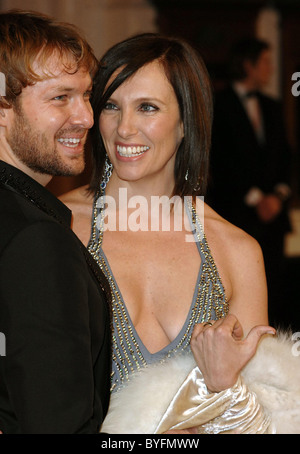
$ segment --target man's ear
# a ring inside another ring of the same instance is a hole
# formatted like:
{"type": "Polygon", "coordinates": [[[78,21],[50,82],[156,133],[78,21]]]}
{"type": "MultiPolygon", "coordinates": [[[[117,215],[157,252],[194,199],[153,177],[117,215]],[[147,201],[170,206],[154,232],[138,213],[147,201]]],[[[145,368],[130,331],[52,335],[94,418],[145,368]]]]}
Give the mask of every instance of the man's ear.
{"type": "Polygon", "coordinates": [[[253,70],[254,66],[251,60],[247,59],[245,59],[243,64],[244,70],[246,74],[246,77],[250,75],[251,75],[251,74],[253,70]]]}
{"type": "Polygon", "coordinates": [[[1,96],[0,99],[0,126],[6,126],[7,124],[8,119],[10,114],[11,108],[12,107],[3,107],[3,103],[4,104],[1,100],[1,96]]]}
{"type": "Polygon", "coordinates": [[[6,127],[6,119],[7,121],[6,116],[7,118],[6,111],[8,109],[3,108],[1,105],[1,100],[0,102],[0,127],[6,127]]]}
{"type": "Polygon", "coordinates": [[[8,103],[7,102],[5,99],[6,93],[6,78],[4,73],[0,72],[0,117],[6,118],[5,117],[5,110],[4,106],[8,103]]]}

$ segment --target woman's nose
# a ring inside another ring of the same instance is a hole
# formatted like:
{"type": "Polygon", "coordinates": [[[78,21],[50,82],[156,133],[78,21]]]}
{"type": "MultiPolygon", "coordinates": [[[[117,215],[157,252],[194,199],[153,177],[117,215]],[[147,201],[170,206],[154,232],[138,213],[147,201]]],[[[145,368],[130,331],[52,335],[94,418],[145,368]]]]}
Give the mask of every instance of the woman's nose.
{"type": "Polygon", "coordinates": [[[120,137],[125,138],[135,135],[137,132],[137,125],[135,117],[133,113],[126,112],[122,111],[124,112],[120,112],[120,114],[118,122],[118,133],[120,137]]]}

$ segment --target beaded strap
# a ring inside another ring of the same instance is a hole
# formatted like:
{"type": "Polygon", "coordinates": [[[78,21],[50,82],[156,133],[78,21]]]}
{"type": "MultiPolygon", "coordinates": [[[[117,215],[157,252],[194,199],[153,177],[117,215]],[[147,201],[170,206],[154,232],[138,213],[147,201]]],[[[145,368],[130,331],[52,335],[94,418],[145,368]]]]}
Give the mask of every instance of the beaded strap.
{"type": "MultiPolygon", "coordinates": [[[[112,313],[113,321],[112,358],[113,362],[112,383],[112,391],[116,389],[120,384],[127,380],[132,372],[146,366],[147,362],[136,337],[126,307],[112,273],[101,248],[103,239],[104,207],[104,191],[100,189],[94,200],[92,233],[88,248],[90,252],[108,279],[112,294],[112,313]]],[[[191,336],[195,325],[210,319],[218,319],[224,317],[228,312],[228,305],[222,283],[216,266],[212,256],[196,210],[192,202],[188,200],[187,209],[191,216],[192,225],[195,230],[196,239],[199,243],[202,259],[202,272],[197,290],[197,295],[185,331],[177,344],[169,349],[164,357],[172,357],[177,351],[181,352],[189,348],[191,336]]]]}

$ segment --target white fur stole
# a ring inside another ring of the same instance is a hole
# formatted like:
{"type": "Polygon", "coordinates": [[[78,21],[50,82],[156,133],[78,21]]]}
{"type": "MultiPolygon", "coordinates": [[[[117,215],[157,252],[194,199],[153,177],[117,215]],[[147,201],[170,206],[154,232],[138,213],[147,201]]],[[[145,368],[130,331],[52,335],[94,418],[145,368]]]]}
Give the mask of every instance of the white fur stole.
{"type": "MultiPolygon", "coordinates": [[[[118,391],[112,394],[109,412],[100,431],[115,434],[136,434],[140,433],[149,434],[153,433],[176,392],[195,365],[194,357],[189,354],[172,358],[163,363],[159,363],[149,366],[134,373],[126,384],[118,391]]],[[[255,355],[247,365],[242,372],[243,380],[251,392],[255,393],[265,412],[269,415],[278,434],[300,434],[300,357],[295,350],[293,341],[290,334],[279,333],[276,337],[266,336],[260,343],[255,355]]]]}

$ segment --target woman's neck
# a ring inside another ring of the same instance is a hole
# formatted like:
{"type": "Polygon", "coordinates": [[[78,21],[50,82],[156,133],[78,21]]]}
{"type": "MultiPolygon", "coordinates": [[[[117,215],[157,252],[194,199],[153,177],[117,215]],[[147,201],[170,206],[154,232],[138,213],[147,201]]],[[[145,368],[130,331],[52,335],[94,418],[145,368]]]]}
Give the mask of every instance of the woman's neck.
{"type": "Polygon", "coordinates": [[[147,202],[151,201],[152,197],[158,197],[167,196],[168,198],[172,197],[174,186],[175,185],[174,181],[166,180],[159,178],[144,178],[140,180],[134,181],[128,181],[122,180],[113,174],[107,186],[106,190],[106,194],[114,198],[117,206],[120,195],[126,193],[128,200],[134,197],[144,198],[147,202]]]}

